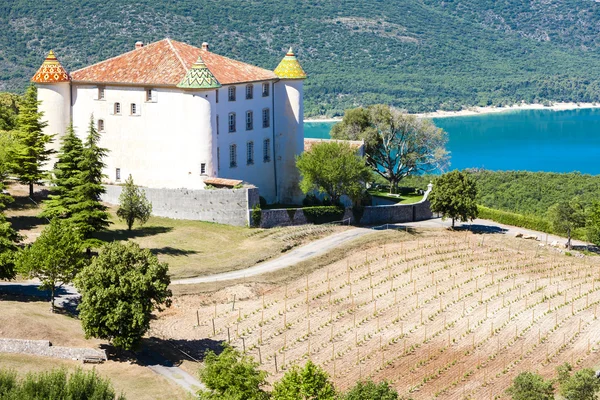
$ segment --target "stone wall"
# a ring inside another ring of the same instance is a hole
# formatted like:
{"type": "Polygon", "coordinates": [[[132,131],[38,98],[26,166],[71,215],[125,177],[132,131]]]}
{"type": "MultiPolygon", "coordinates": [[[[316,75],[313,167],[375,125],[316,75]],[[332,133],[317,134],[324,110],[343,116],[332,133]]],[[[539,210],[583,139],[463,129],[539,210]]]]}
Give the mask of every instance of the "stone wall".
{"type": "Polygon", "coordinates": [[[100,357],[106,361],[107,357],[104,350],[88,348],[73,348],[57,346],[53,346],[48,340],[31,340],[9,339],[0,339],[0,353],[11,353],[28,354],[63,359],[74,359],[81,360],[87,357],[100,357]]]}
{"type": "MultiPolygon", "coordinates": [[[[259,192],[257,188],[229,189],[198,190],[182,189],[165,189],[143,188],[148,199],[152,204],[153,210],[152,215],[177,219],[198,220],[240,226],[247,226],[249,222],[248,217],[248,212],[254,205],[259,203],[259,192]]],[[[112,204],[119,204],[118,200],[123,186],[111,185],[106,185],[106,193],[102,196],[103,201],[112,204]]]]}

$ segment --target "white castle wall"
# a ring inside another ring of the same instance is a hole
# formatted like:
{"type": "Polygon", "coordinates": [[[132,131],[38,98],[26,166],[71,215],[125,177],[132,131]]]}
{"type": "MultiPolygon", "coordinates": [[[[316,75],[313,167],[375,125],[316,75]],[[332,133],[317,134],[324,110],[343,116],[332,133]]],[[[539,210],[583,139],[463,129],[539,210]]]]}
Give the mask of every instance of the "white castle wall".
{"type": "MultiPolygon", "coordinates": [[[[38,84],[38,99],[41,103],[38,109],[44,113],[42,120],[47,122],[48,125],[43,130],[45,134],[55,135],[54,140],[50,145],[49,148],[57,152],[60,148],[61,143],[60,139],[64,134],[70,122],[71,114],[71,91],[69,82],[46,84],[38,84]]],[[[52,169],[56,159],[56,154],[50,158],[45,168],[52,169]]]]}
{"type": "Polygon", "coordinates": [[[276,139],[275,148],[277,163],[277,182],[280,201],[284,203],[298,203],[303,197],[298,187],[299,175],[296,165],[296,156],[301,154],[304,149],[304,140],[303,121],[304,117],[303,100],[303,80],[281,80],[275,84],[275,100],[276,108],[275,131],[276,139]]]}

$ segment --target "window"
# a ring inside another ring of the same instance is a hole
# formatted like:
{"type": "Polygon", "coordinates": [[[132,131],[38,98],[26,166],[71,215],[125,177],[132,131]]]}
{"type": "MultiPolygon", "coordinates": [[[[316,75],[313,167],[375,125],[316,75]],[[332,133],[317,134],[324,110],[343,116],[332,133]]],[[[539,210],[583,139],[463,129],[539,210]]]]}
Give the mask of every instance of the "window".
{"type": "Polygon", "coordinates": [[[216,115],[216,133],[218,136],[219,132],[219,117],[220,116],[216,115]]]}
{"type": "Polygon", "coordinates": [[[200,171],[201,175],[205,175],[206,173],[206,165],[205,163],[201,163],[200,167],[200,171]]]}
{"type": "Polygon", "coordinates": [[[269,96],[270,88],[270,84],[268,83],[263,83],[262,86],[262,95],[263,97],[267,97],[269,96]]]}
{"type": "Polygon", "coordinates": [[[254,143],[251,141],[247,143],[247,165],[251,165],[254,164],[254,143]]]}
{"type": "Polygon", "coordinates": [[[265,162],[269,162],[271,157],[270,156],[270,139],[265,139],[263,143],[263,161],[265,162]]]}
{"type": "Polygon", "coordinates": [[[103,87],[98,87],[98,100],[104,100],[105,98],[105,88],[103,87]]]}
{"type": "Polygon", "coordinates": [[[246,99],[253,99],[253,86],[254,85],[250,84],[246,86],[246,99]]]}
{"type": "Polygon", "coordinates": [[[233,145],[230,145],[230,168],[233,168],[237,166],[237,149],[235,144],[231,144],[233,145]]]}
{"type": "Polygon", "coordinates": [[[235,101],[236,99],[236,87],[234,86],[232,86],[228,88],[228,100],[231,101],[235,101]]]}
{"type": "Polygon", "coordinates": [[[228,120],[229,132],[236,132],[236,114],[234,113],[230,113],[229,116],[228,120]]]}
{"type": "Polygon", "coordinates": [[[137,115],[138,109],[136,104],[135,103],[131,103],[130,110],[131,115],[137,115]]]}
{"type": "Polygon", "coordinates": [[[262,124],[263,128],[267,128],[270,127],[270,111],[268,108],[264,108],[262,112],[262,124]]]}
{"type": "Polygon", "coordinates": [[[104,120],[100,119],[99,119],[97,123],[97,130],[100,132],[104,132],[104,120]]]}
{"type": "Polygon", "coordinates": [[[153,89],[146,89],[146,102],[151,102],[155,101],[154,93],[153,89]]]}
{"type": "Polygon", "coordinates": [[[121,179],[121,170],[120,168],[116,168],[116,181],[120,181],[121,179]]]}
{"type": "Polygon", "coordinates": [[[217,88],[215,91],[215,97],[216,95],[215,99],[216,103],[219,103],[219,91],[217,88]]]}
{"type": "Polygon", "coordinates": [[[251,111],[247,111],[246,114],[246,130],[252,130],[253,128],[253,112],[251,111]]]}
{"type": "Polygon", "coordinates": [[[116,102],[115,104],[114,102],[114,114],[119,115],[121,114],[121,107],[120,103],[116,102]]]}

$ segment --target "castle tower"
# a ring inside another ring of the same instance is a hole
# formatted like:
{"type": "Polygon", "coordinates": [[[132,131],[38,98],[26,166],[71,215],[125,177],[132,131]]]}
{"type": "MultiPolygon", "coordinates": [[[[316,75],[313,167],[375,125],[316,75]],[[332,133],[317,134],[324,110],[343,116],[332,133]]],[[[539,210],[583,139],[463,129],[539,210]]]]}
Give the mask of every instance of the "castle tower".
{"type": "MultiPolygon", "coordinates": [[[[198,164],[205,164],[206,175],[212,177],[217,176],[217,143],[216,138],[213,138],[214,127],[216,123],[213,119],[213,113],[211,109],[211,100],[214,101],[214,89],[220,88],[221,84],[217,80],[204,62],[200,55],[197,60],[188,71],[183,79],[177,86],[193,93],[194,99],[194,106],[193,115],[196,115],[196,123],[194,128],[204,133],[199,144],[198,153],[198,164]]],[[[201,170],[198,166],[197,170],[201,170]]]]}
{"type": "Polygon", "coordinates": [[[274,84],[275,123],[274,130],[275,138],[275,157],[277,180],[277,193],[279,201],[283,203],[293,203],[301,200],[302,194],[298,186],[300,176],[296,166],[296,156],[302,154],[304,147],[304,140],[303,121],[304,117],[303,100],[303,82],[307,77],[296,57],[291,47],[286,55],[274,71],[281,80],[274,84]]]}
{"type": "MultiPolygon", "coordinates": [[[[71,120],[71,78],[51,50],[43,63],[31,80],[37,87],[37,97],[40,102],[39,111],[44,112],[42,120],[47,122],[47,126],[44,129],[44,134],[55,135],[54,139],[49,147],[57,152],[60,148],[60,138],[64,135],[71,120]]],[[[52,169],[57,157],[55,153],[46,166],[47,169],[52,169]]]]}

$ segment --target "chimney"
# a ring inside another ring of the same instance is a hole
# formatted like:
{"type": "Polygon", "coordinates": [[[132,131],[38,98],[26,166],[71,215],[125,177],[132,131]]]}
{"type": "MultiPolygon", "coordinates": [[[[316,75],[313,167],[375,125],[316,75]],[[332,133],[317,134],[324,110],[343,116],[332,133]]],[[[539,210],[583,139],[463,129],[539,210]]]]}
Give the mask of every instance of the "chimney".
{"type": "Polygon", "coordinates": [[[143,47],[144,45],[142,41],[137,41],[135,44],[135,49],[139,49],[143,47]]]}
{"type": "Polygon", "coordinates": [[[203,42],[202,45],[202,50],[207,51],[209,51],[209,44],[207,42],[203,42]]]}

